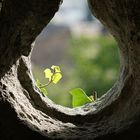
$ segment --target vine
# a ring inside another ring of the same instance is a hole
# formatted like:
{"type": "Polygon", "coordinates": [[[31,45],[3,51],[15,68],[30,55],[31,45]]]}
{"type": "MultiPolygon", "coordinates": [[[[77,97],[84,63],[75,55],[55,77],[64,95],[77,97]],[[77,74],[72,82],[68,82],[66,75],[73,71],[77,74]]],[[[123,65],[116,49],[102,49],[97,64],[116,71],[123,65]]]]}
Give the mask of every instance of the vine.
{"type": "MultiPolygon", "coordinates": [[[[46,68],[44,71],[44,75],[47,80],[48,78],[48,82],[46,84],[42,84],[37,78],[36,82],[37,86],[42,93],[46,96],[48,95],[47,88],[46,90],[47,86],[49,86],[51,84],[56,84],[60,81],[62,77],[62,73],[60,68],[61,67],[57,66],[52,65],[51,68],[52,69],[46,68]]],[[[79,88],[76,88],[69,91],[69,92],[72,96],[72,107],[76,107],[81,106],[85,104],[93,102],[97,99],[97,94],[95,90],[93,93],[93,95],[89,96],[87,96],[87,95],[83,89],[79,88]]]]}

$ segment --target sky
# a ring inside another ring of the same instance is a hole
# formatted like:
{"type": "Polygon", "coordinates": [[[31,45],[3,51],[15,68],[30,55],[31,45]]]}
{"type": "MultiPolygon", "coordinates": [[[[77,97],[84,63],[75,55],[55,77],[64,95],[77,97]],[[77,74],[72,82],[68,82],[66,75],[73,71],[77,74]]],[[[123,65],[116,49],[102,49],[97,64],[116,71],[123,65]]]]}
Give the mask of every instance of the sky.
{"type": "Polygon", "coordinates": [[[85,0],[63,0],[63,4],[61,6],[59,10],[56,14],[53,20],[51,21],[63,24],[75,24],[77,22],[84,20],[85,16],[86,18],[87,1],[85,0]]]}

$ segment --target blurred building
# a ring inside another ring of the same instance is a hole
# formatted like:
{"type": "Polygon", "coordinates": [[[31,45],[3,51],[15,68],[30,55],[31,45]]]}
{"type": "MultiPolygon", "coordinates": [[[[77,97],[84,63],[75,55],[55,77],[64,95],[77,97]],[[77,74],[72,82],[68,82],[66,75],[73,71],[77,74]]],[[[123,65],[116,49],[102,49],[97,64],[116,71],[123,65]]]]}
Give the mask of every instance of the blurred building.
{"type": "Polygon", "coordinates": [[[49,66],[49,68],[52,64],[55,65],[61,62],[64,58],[65,51],[69,45],[69,40],[71,35],[70,31],[68,27],[63,25],[56,25],[50,24],[46,27],[45,27],[41,34],[37,37],[34,44],[34,48],[32,54],[32,60],[33,64],[41,67],[45,68],[49,66]]]}
{"type": "Polygon", "coordinates": [[[45,27],[43,31],[41,33],[36,39],[34,49],[32,53],[32,62],[36,65],[38,65],[44,67],[49,66],[52,64],[58,64],[64,58],[66,48],[70,46],[69,43],[71,36],[83,36],[81,35],[88,36],[97,36],[101,33],[102,27],[102,26],[92,15],[89,10],[88,5],[86,0],[64,0],[63,4],[60,7],[59,11],[57,12],[52,20],[47,27],[45,27]]]}

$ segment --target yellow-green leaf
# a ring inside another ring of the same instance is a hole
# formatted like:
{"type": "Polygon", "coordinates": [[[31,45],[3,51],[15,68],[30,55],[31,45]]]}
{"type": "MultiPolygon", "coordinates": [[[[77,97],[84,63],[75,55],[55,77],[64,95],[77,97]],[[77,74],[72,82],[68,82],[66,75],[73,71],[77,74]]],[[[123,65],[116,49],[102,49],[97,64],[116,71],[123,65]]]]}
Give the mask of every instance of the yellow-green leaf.
{"type": "Polygon", "coordinates": [[[39,89],[40,86],[42,86],[41,81],[40,83],[39,79],[36,79],[36,83],[39,89]]]}
{"type": "Polygon", "coordinates": [[[57,73],[53,75],[52,83],[53,82],[55,84],[57,84],[62,77],[61,73],[57,73]]]}
{"type": "Polygon", "coordinates": [[[61,72],[60,67],[58,66],[52,65],[51,69],[52,68],[56,73],[59,72],[57,73],[61,72]]]}
{"type": "Polygon", "coordinates": [[[70,91],[70,92],[72,96],[72,106],[75,107],[81,106],[87,103],[93,102],[92,101],[81,88],[77,88],[70,91]]]}
{"type": "Polygon", "coordinates": [[[36,83],[41,92],[46,96],[48,95],[47,90],[44,88],[39,88],[43,85],[41,83],[37,78],[36,83]]]}
{"type": "Polygon", "coordinates": [[[53,73],[52,73],[50,69],[49,70],[48,68],[44,70],[45,75],[45,79],[46,78],[50,79],[48,80],[51,81],[53,73]]]}
{"type": "Polygon", "coordinates": [[[48,93],[46,89],[44,88],[40,88],[41,92],[46,96],[48,95],[48,93]]]}

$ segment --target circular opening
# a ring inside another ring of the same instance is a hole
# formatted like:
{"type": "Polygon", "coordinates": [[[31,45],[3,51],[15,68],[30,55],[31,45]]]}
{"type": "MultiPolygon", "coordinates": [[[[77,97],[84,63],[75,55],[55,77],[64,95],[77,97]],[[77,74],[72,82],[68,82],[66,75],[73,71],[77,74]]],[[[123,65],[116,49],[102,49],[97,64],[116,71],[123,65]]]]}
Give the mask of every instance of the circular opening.
{"type": "Polygon", "coordinates": [[[72,1],[64,1],[59,11],[55,16],[48,26],[44,28],[40,35],[36,38],[34,48],[32,54],[32,62],[33,72],[35,79],[39,79],[40,83],[46,84],[47,80],[44,76],[44,70],[54,65],[60,66],[62,73],[62,77],[61,81],[57,84],[51,84],[47,87],[48,97],[53,101],[58,104],[65,106],[72,107],[72,97],[69,91],[75,88],[82,88],[88,96],[93,95],[94,91],[96,91],[99,98],[106,93],[108,89],[112,86],[117,79],[119,68],[119,59],[118,54],[117,45],[114,39],[100,23],[92,16],[87,7],[88,7],[86,1],[82,0],[74,2],[72,1]]]}

